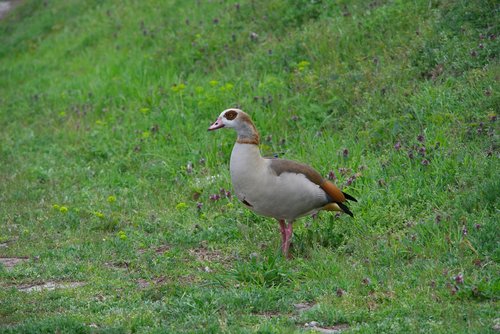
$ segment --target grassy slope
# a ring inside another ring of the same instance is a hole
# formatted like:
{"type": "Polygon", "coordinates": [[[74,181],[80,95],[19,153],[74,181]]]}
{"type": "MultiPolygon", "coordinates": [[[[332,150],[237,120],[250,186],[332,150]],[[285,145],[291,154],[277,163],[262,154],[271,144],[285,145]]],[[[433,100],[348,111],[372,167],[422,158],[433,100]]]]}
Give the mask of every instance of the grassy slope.
{"type": "Polygon", "coordinates": [[[498,79],[498,10],[493,1],[298,1],[213,1],[106,1],[27,1],[0,24],[0,242],[11,241],[8,248],[0,248],[0,256],[30,256],[30,260],[9,271],[0,268],[0,332],[116,332],[187,331],[269,332],[300,331],[303,323],[315,320],[326,326],[348,323],[352,332],[490,332],[498,315],[499,275],[498,191],[500,187],[497,112],[499,108],[498,79]],[[235,198],[208,199],[222,188],[231,189],[227,166],[234,135],[228,131],[206,133],[206,127],[223,109],[238,105],[251,114],[263,135],[262,151],[310,163],[324,174],[334,171],[341,185],[358,172],[356,180],[346,188],[361,201],[352,206],[356,219],[321,214],[316,221],[306,217],[296,224],[294,242],[295,259],[288,262],[278,256],[279,236],[276,222],[250,214],[235,198]],[[47,281],[84,281],[86,286],[74,289],[29,293],[19,292],[12,286],[47,281]],[[312,309],[298,314],[292,305],[300,301],[316,304],[312,309]],[[463,284],[453,278],[462,273],[463,284]],[[151,282],[143,289],[137,282],[151,282]],[[425,146],[425,158],[418,153],[425,146]]]}

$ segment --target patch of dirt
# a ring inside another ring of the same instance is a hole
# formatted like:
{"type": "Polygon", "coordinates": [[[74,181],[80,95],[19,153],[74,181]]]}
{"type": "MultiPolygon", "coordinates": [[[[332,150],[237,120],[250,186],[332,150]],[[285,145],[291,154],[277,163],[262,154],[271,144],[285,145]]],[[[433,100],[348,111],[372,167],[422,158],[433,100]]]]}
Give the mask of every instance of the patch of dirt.
{"type": "MultiPolygon", "coordinates": [[[[139,288],[143,289],[159,285],[163,285],[173,281],[172,279],[165,276],[162,276],[151,279],[142,279],[142,278],[135,280],[135,281],[139,288]]],[[[182,284],[183,285],[188,285],[200,282],[200,278],[197,277],[192,275],[185,275],[178,278],[177,282],[182,284]]]]}
{"type": "Polygon", "coordinates": [[[17,241],[18,238],[14,238],[14,239],[7,240],[1,243],[0,244],[0,248],[8,248],[10,243],[12,243],[16,241],[17,241]]]}
{"type": "Polygon", "coordinates": [[[57,289],[64,289],[80,287],[86,284],[83,282],[59,282],[50,281],[46,282],[33,284],[28,284],[16,286],[18,291],[29,292],[39,292],[45,290],[49,290],[49,291],[57,289]]]}
{"type": "Polygon", "coordinates": [[[11,10],[19,4],[21,3],[21,0],[12,0],[10,1],[0,1],[0,20],[4,18],[10,10],[11,10]]]}
{"type": "Polygon", "coordinates": [[[129,270],[129,262],[123,261],[117,261],[115,262],[105,262],[104,265],[109,268],[111,269],[118,270],[129,270]]]}
{"type": "Polygon", "coordinates": [[[189,252],[190,255],[196,258],[197,261],[202,262],[206,262],[217,263],[221,264],[225,266],[232,264],[233,257],[225,255],[219,250],[211,250],[206,247],[202,246],[201,247],[190,249],[189,252]]]}
{"type": "Polygon", "coordinates": [[[189,251],[190,255],[194,256],[198,261],[218,262],[223,259],[223,256],[221,252],[217,250],[210,250],[204,247],[200,247],[198,248],[190,249],[189,251]]]}
{"type": "Polygon", "coordinates": [[[262,312],[254,313],[254,314],[268,318],[278,317],[279,316],[283,314],[278,311],[264,311],[266,312],[262,312]]]}
{"type": "Polygon", "coordinates": [[[332,326],[327,327],[319,326],[318,322],[313,321],[304,325],[304,328],[309,330],[313,330],[320,333],[327,334],[332,334],[339,333],[349,328],[349,324],[339,324],[332,326]]]}
{"type": "Polygon", "coordinates": [[[295,310],[299,312],[299,313],[302,312],[310,310],[311,308],[315,306],[315,304],[313,303],[296,303],[298,304],[294,304],[295,310]]]}
{"type": "Polygon", "coordinates": [[[136,282],[140,288],[147,288],[154,285],[159,285],[163,284],[167,282],[167,278],[165,276],[161,276],[153,279],[148,280],[146,279],[140,279],[136,280],[136,282]]]}
{"type": "Polygon", "coordinates": [[[202,246],[188,250],[190,256],[194,257],[196,261],[204,264],[198,269],[203,272],[210,273],[216,271],[213,266],[218,267],[216,266],[221,265],[225,268],[229,268],[233,261],[233,257],[225,255],[219,250],[212,250],[202,245],[202,246]]]}
{"type": "MultiPolygon", "coordinates": [[[[171,246],[169,245],[162,245],[153,249],[156,254],[160,255],[165,253],[171,249],[171,246]]],[[[139,249],[138,252],[139,254],[143,254],[150,250],[151,249],[139,249]]]]}
{"type": "Polygon", "coordinates": [[[8,269],[10,269],[14,267],[16,265],[29,259],[28,257],[0,257],[0,263],[8,269]]]}
{"type": "Polygon", "coordinates": [[[499,332],[500,332],[500,318],[496,318],[495,320],[494,318],[494,324],[492,328],[494,331],[499,332]]]}
{"type": "Polygon", "coordinates": [[[179,278],[179,282],[180,282],[185,285],[194,284],[194,283],[198,283],[202,280],[198,277],[193,275],[188,274],[188,275],[181,276],[181,278],[179,278]]]}

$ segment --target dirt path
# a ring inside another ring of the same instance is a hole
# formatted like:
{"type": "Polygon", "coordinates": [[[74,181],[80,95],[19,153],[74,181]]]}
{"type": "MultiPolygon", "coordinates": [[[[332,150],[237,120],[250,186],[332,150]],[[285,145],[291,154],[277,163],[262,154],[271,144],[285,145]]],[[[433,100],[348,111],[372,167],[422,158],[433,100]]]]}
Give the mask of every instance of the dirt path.
{"type": "Polygon", "coordinates": [[[13,0],[9,1],[0,1],[0,20],[2,20],[10,10],[11,10],[21,2],[21,0],[13,0]]]}

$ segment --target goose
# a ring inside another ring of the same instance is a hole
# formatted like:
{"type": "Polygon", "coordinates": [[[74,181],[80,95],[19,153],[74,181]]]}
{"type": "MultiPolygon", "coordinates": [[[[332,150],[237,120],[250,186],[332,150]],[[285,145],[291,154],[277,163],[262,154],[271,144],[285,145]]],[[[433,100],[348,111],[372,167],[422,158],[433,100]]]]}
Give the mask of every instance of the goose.
{"type": "Polygon", "coordinates": [[[342,212],[354,217],[347,204],[348,200],[358,202],[355,198],[341,190],[310,166],[290,160],[262,157],[259,146],[259,134],[249,115],[240,109],[231,108],[223,111],[214,123],[209,126],[208,131],[212,131],[224,128],[234,129],[238,135],[232,151],[230,159],[230,176],[236,197],[249,209],[260,215],[275,218],[279,223],[281,234],[281,250],[286,259],[291,258],[289,251],[293,232],[293,222],[298,218],[316,213],[321,210],[342,212]]]}

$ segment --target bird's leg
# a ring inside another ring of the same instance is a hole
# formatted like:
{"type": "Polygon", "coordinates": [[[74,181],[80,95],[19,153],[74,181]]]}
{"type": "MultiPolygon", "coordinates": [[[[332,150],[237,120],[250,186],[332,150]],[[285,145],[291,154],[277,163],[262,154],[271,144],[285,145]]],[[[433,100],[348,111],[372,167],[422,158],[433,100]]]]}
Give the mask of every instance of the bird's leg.
{"type": "Polygon", "coordinates": [[[285,227],[285,240],[282,246],[283,255],[288,259],[291,259],[291,255],[289,253],[289,249],[291,244],[291,240],[293,235],[293,221],[290,221],[285,227]]]}
{"type": "Polygon", "coordinates": [[[281,246],[282,252],[286,239],[286,224],[284,219],[279,219],[280,229],[281,235],[282,237],[281,246]]]}

